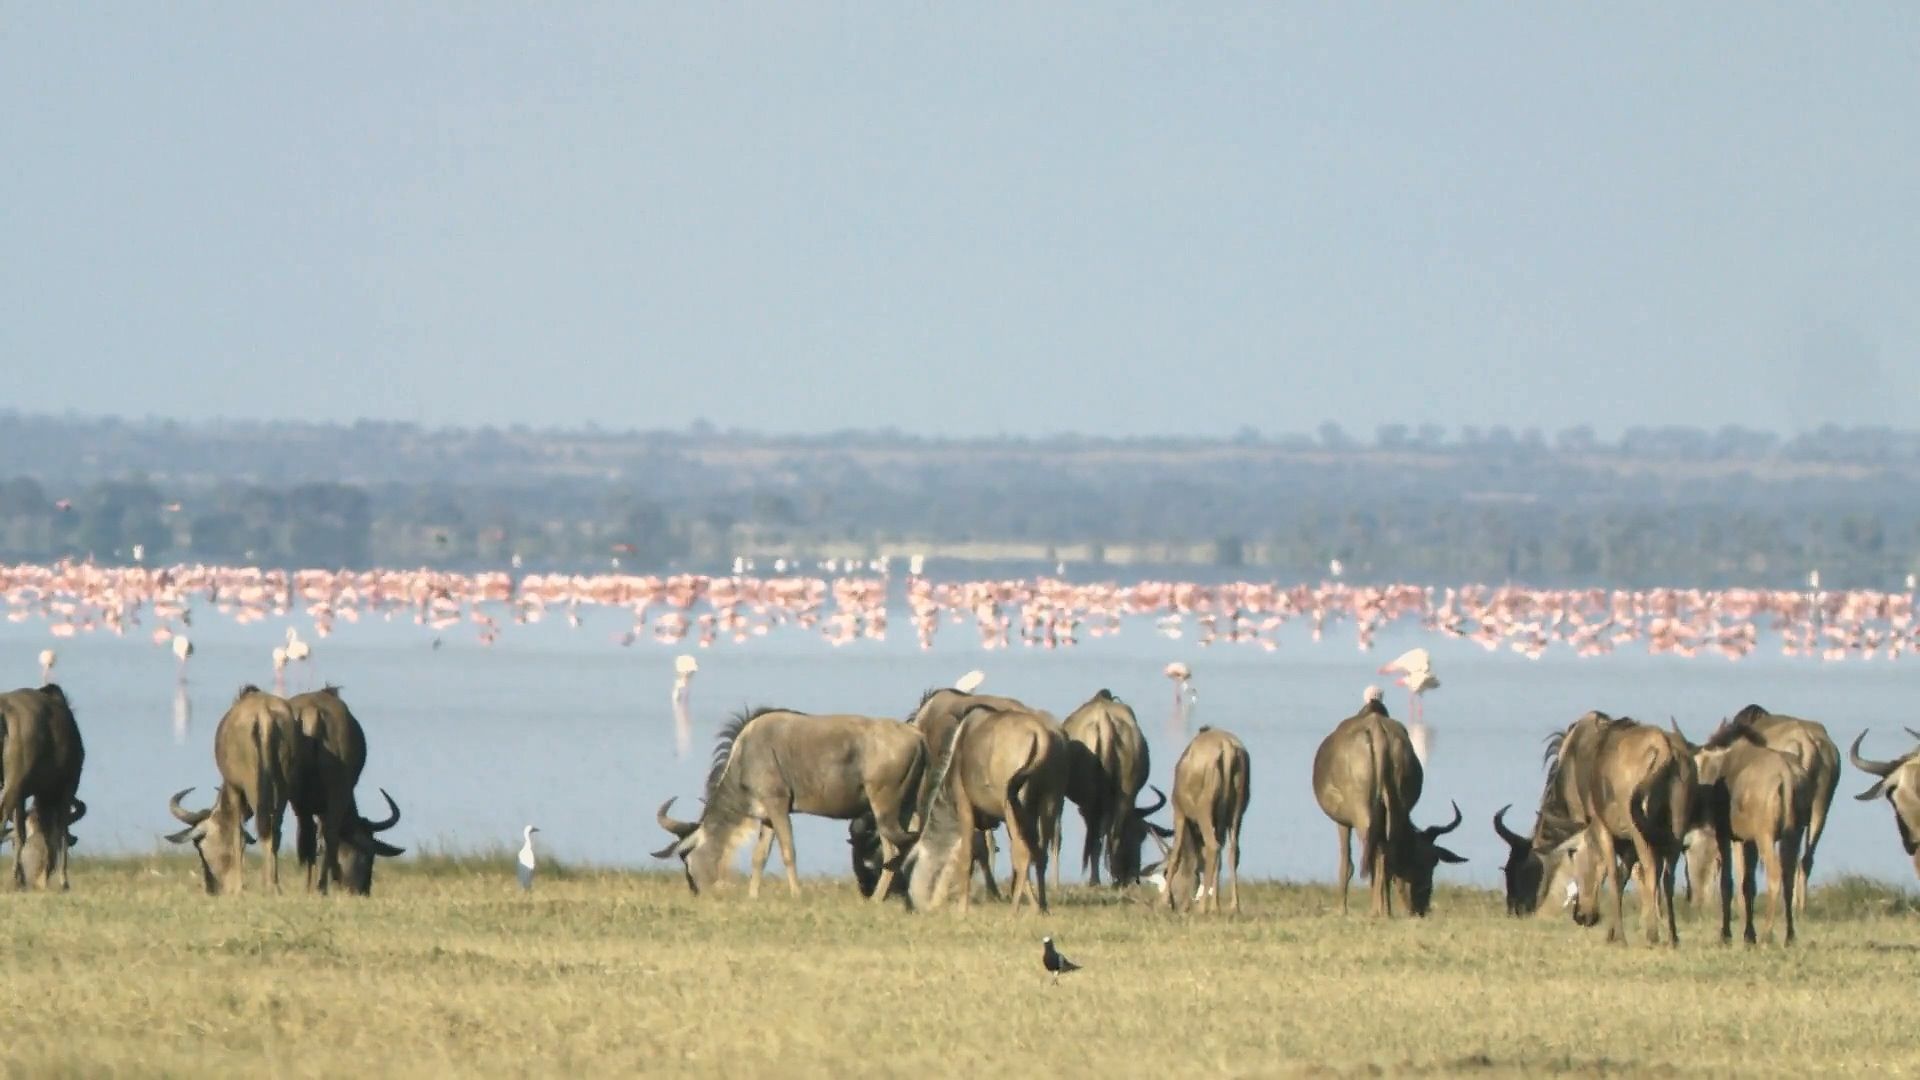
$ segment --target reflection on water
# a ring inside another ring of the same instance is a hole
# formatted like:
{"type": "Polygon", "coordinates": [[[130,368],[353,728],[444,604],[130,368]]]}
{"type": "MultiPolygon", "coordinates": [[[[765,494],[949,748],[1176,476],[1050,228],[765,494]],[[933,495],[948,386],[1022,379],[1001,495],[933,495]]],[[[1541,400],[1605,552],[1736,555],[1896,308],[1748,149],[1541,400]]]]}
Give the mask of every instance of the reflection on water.
{"type": "Polygon", "coordinates": [[[172,706],[172,731],[176,745],[184,745],[191,731],[192,707],[191,697],[188,692],[186,681],[183,679],[176,683],[172,706]]]}
{"type": "MultiPolygon", "coordinates": [[[[696,805],[705,771],[697,753],[732,712],[760,705],[905,718],[926,690],[975,665],[987,673],[983,691],[1018,696],[1063,717],[1103,686],[1134,705],[1151,742],[1152,782],[1165,788],[1193,723],[1231,729],[1250,749],[1254,777],[1243,864],[1255,876],[1329,880],[1336,869],[1335,833],[1310,792],[1311,759],[1321,737],[1357,707],[1378,663],[1350,645],[1283,633],[1274,652],[1165,641],[1142,627],[1061,650],[981,650],[950,636],[923,652],[912,639],[829,646],[812,633],[776,634],[699,653],[700,703],[676,683],[675,654],[647,643],[619,649],[608,641],[631,621],[624,611],[585,616],[578,633],[559,621],[520,628],[491,647],[450,639],[437,650],[412,627],[368,620],[325,640],[327,675],[340,683],[369,737],[363,793],[385,786],[409,811],[391,841],[407,848],[518,848],[522,823],[537,821],[557,858],[645,866],[661,839],[651,813],[668,795],[696,805]],[[1192,666],[1170,702],[1165,667],[1172,659],[1192,666]],[[1208,702],[1199,710],[1192,685],[1205,685],[1208,702]]],[[[1427,642],[1448,682],[1423,702],[1436,737],[1417,822],[1431,825],[1455,798],[1469,817],[1453,846],[1471,862],[1443,871],[1443,880],[1496,886],[1506,853],[1489,820],[1507,802],[1511,827],[1528,830],[1541,785],[1541,738],[1591,708],[1664,722],[1670,713],[1696,738],[1746,703],[1823,720],[1841,746],[1872,725],[1871,747],[1888,757],[1910,744],[1899,726],[1912,676],[1895,663],[1823,664],[1764,650],[1739,663],[1621,653],[1588,660],[1553,651],[1537,661],[1456,641],[1427,642]]],[[[176,683],[173,656],[143,639],[88,635],[61,643],[58,672],[88,741],[82,796],[89,804],[87,851],[152,851],[173,825],[165,801],[178,788],[218,784],[211,755],[212,726],[191,717],[221,717],[241,682],[272,682],[271,649],[286,625],[210,622],[196,633],[191,683],[176,683]]],[[[1849,800],[1855,777],[1843,777],[1817,871],[1821,880],[1856,871],[1904,883],[1912,872],[1885,804],[1849,800]]],[[[803,872],[847,874],[845,825],[797,817],[796,835],[803,872]]],[[[0,624],[0,684],[21,685],[35,677],[45,627],[0,624]]],[[[294,666],[291,691],[320,681],[310,662],[294,666]]],[[[1080,820],[1066,813],[1063,850],[1077,850],[1080,820]]],[[[1378,648],[1390,656],[1401,643],[1385,632],[1378,648]]]]}

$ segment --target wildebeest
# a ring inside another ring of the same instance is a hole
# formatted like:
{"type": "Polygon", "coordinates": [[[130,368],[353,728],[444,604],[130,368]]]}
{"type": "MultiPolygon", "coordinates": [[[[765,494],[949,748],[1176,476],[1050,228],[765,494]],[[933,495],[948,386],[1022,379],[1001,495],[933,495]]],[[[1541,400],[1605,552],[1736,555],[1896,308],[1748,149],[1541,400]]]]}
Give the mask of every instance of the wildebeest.
{"type": "Polygon", "coordinates": [[[1558,911],[1545,901],[1569,874],[1569,863],[1560,847],[1586,827],[1586,804],[1580,784],[1610,716],[1591,710],[1563,730],[1548,735],[1543,759],[1547,772],[1534,826],[1530,836],[1523,836],[1506,827],[1503,818],[1510,804],[1494,814],[1494,830],[1509,847],[1509,856],[1503,868],[1508,914],[1517,916],[1558,911]]]}
{"type": "Polygon", "coordinates": [[[359,815],[355,791],[367,757],[364,731],[334,685],[288,699],[302,738],[306,741],[303,771],[295,777],[288,797],[296,826],[296,857],[306,873],[307,887],[327,893],[331,883],[340,883],[353,895],[369,895],[375,858],[397,856],[405,850],[380,840],[378,834],[397,825],[401,811],[383,788],[390,815],[377,823],[359,815]]]}
{"type": "Polygon", "coordinates": [[[937,908],[951,885],[958,884],[960,910],[968,909],[972,861],[967,850],[972,832],[1004,821],[1008,827],[1014,911],[1018,911],[1023,893],[1031,891],[1041,913],[1048,910],[1045,875],[1048,852],[1061,814],[1069,765],[1065,737],[1057,726],[1031,711],[979,705],[965,713],[953,733],[931,787],[921,835],[910,856],[909,898],[915,908],[937,908]]]}
{"type": "Polygon", "coordinates": [[[242,687],[214,732],[214,759],[222,780],[212,807],[197,811],[185,811],[180,801],[192,788],[176,793],[169,801],[170,812],[189,827],[166,837],[173,843],[192,842],[201,860],[205,890],[214,896],[243,890],[244,846],[250,841],[243,824],[251,816],[260,841],[266,845],[265,881],[278,892],[278,852],[282,820],[294,782],[304,771],[306,745],[288,701],[249,684],[242,687]]]}
{"type": "Polygon", "coordinates": [[[1808,774],[1793,755],[1770,747],[1749,722],[1738,721],[1721,727],[1705,745],[1693,750],[1702,805],[1695,808],[1718,853],[1722,941],[1731,940],[1731,909],[1735,877],[1739,877],[1744,911],[1744,938],[1749,944],[1756,941],[1753,914],[1757,862],[1765,865],[1768,894],[1767,937],[1771,940],[1784,898],[1786,910],[1786,944],[1795,941],[1794,897],[1801,845],[1814,796],[1808,774]]]}
{"type": "MultiPolygon", "coordinates": [[[[1884,797],[1893,809],[1895,823],[1904,849],[1913,860],[1916,872],[1920,874],[1920,749],[1910,751],[1893,761],[1879,761],[1862,757],[1859,749],[1868,732],[1863,730],[1850,747],[1849,758],[1854,767],[1878,778],[1868,789],[1855,796],[1858,801],[1869,801],[1884,797]]],[[[1920,733],[1910,729],[1909,733],[1920,739],[1920,733]]]]}
{"type": "Polygon", "coordinates": [[[69,888],[68,810],[74,803],[85,758],[84,746],[68,700],[60,686],[50,683],[38,688],[24,688],[0,695],[0,820],[9,824],[15,837],[28,838],[14,845],[12,875],[16,888],[49,888],[53,866],[57,862],[62,890],[69,888]],[[36,827],[48,856],[30,883],[22,863],[22,851],[29,845],[28,800],[34,800],[36,827]],[[57,806],[63,813],[45,812],[57,806]]]}
{"type": "MultiPolygon", "coordinates": [[[[1170,837],[1171,833],[1147,820],[1165,804],[1164,796],[1152,806],[1139,807],[1134,804],[1150,773],[1150,753],[1132,708],[1103,688],[1062,722],[1071,764],[1066,797],[1078,807],[1085,827],[1082,863],[1094,885],[1100,884],[1100,863],[1104,853],[1114,885],[1129,885],[1141,879],[1141,848],[1151,832],[1170,837]]],[[[1055,886],[1059,884],[1060,865],[1055,862],[1055,886]]]]}
{"type": "MultiPolygon", "coordinates": [[[[997,709],[1029,712],[1052,722],[1051,714],[1010,697],[975,693],[952,687],[937,687],[926,691],[907,720],[924,736],[929,752],[929,763],[916,807],[925,808],[931,796],[930,785],[943,764],[942,756],[952,744],[952,736],[961,716],[976,706],[987,706],[997,709]]],[[[989,898],[999,900],[1000,894],[993,874],[993,857],[996,850],[992,828],[981,830],[973,845],[974,864],[981,872],[989,898]]],[[[917,831],[919,824],[917,820],[909,827],[917,831]]]]}
{"type": "Polygon", "coordinates": [[[1172,799],[1172,836],[1164,868],[1164,897],[1169,905],[1181,911],[1194,907],[1196,890],[1204,893],[1203,910],[1218,911],[1221,864],[1224,853],[1229,875],[1230,906],[1236,914],[1241,910],[1238,892],[1238,867],[1242,826],[1251,791],[1250,757],[1242,741],[1222,729],[1202,726],[1176,763],[1172,799]]]}
{"type": "Polygon", "coordinates": [[[1659,913],[1664,909],[1671,943],[1678,946],[1673,899],[1673,883],[1685,836],[1693,820],[1697,771],[1686,744],[1677,733],[1623,718],[1607,720],[1600,729],[1599,740],[1579,782],[1586,809],[1586,829],[1559,847],[1570,862],[1571,878],[1568,900],[1577,923],[1589,927],[1601,921],[1599,894],[1603,883],[1612,880],[1613,910],[1607,940],[1622,941],[1623,895],[1627,872],[1616,855],[1617,846],[1631,844],[1642,888],[1642,919],[1650,943],[1660,943],[1659,913]]]}
{"type": "Polygon", "coordinates": [[[757,829],[761,834],[753,855],[749,895],[757,897],[765,861],[775,838],[779,842],[791,894],[799,892],[790,817],[793,812],[847,821],[872,811],[882,846],[882,865],[892,868],[913,840],[906,827],[927,766],[927,748],[917,729],[895,721],[854,715],[815,715],[771,708],[737,714],[720,734],[706,785],[705,804],[699,822],[680,822],[667,815],[672,799],[656,815],[661,824],[676,836],[676,842],[654,853],[655,857],[681,856],[690,888],[697,894],[713,886],[738,844],[757,829]]]}
{"type": "Polygon", "coordinates": [[[1811,789],[1811,800],[1805,820],[1806,834],[1795,881],[1794,900],[1797,910],[1804,912],[1815,858],[1839,778],[1841,754],[1824,725],[1816,721],[1769,712],[1758,704],[1749,704],[1734,715],[1730,723],[1746,723],[1759,733],[1768,747],[1793,755],[1805,773],[1811,789]]]}
{"type": "Polygon", "coordinates": [[[1410,914],[1424,916],[1429,913],[1434,870],[1439,862],[1460,863],[1466,859],[1438,845],[1438,838],[1458,828],[1462,817],[1456,803],[1451,824],[1420,829],[1412,825],[1411,814],[1422,793],[1424,774],[1404,727],[1389,716],[1383,704],[1371,694],[1358,713],[1340,722],[1319,746],[1313,764],[1313,788],[1321,809],[1335,822],[1338,834],[1341,911],[1346,914],[1352,873],[1351,836],[1356,829],[1362,837],[1362,875],[1371,879],[1372,915],[1391,915],[1390,889],[1398,891],[1410,914]]]}

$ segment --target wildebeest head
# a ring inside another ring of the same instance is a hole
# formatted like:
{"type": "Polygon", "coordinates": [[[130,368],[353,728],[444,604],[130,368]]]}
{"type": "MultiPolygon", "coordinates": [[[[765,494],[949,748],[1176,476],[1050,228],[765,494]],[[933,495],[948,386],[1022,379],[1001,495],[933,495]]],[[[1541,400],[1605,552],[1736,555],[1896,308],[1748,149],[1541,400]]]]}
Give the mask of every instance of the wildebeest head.
{"type": "Polygon", "coordinates": [[[1440,837],[1457,829],[1462,821],[1461,811],[1455,801],[1452,821],[1447,825],[1416,828],[1397,845],[1395,877],[1406,884],[1406,898],[1409,911],[1417,917],[1429,914],[1435,869],[1440,862],[1459,864],[1468,860],[1437,843],[1440,837]]]}
{"type": "Polygon", "coordinates": [[[1125,884],[1139,880],[1147,870],[1141,866],[1142,847],[1150,838],[1162,844],[1173,836],[1172,830],[1148,819],[1166,805],[1167,795],[1156,786],[1148,785],[1157,800],[1149,807],[1132,807],[1120,826],[1118,847],[1109,853],[1109,869],[1116,884],[1125,884]]]}
{"type": "Polygon", "coordinates": [[[245,845],[256,841],[242,826],[241,808],[236,800],[230,799],[224,787],[217,792],[212,807],[196,811],[187,811],[181,804],[182,798],[194,789],[184,789],[172,796],[169,802],[170,813],[189,827],[165,837],[172,843],[192,843],[201,861],[204,885],[209,896],[240,891],[245,845]]]}
{"type": "Polygon", "coordinates": [[[669,811],[675,799],[669,797],[656,812],[656,819],[663,829],[674,835],[675,841],[663,848],[651,853],[652,857],[662,859],[677,856],[681,859],[688,883],[692,891],[697,895],[701,890],[703,883],[695,878],[688,856],[702,843],[699,823],[681,821],[670,816],[669,811]]]}
{"type": "Polygon", "coordinates": [[[403,854],[405,850],[386,843],[378,838],[378,834],[394,827],[400,819],[400,809],[384,788],[379,791],[386,801],[390,812],[387,818],[377,822],[357,815],[351,820],[335,851],[329,852],[337,877],[353,895],[370,895],[375,857],[391,857],[403,854]]]}
{"type": "Polygon", "coordinates": [[[1499,838],[1508,845],[1509,853],[1503,869],[1508,914],[1512,916],[1526,916],[1536,909],[1545,869],[1544,861],[1534,849],[1531,838],[1514,832],[1504,824],[1504,814],[1512,808],[1510,804],[1497,811],[1493,818],[1493,825],[1499,838]]]}
{"type": "Polygon", "coordinates": [[[1601,919],[1599,902],[1604,871],[1608,869],[1597,845],[1591,841],[1588,830],[1583,830],[1553,850],[1554,855],[1567,862],[1568,876],[1562,907],[1570,909],[1573,922],[1583,927],[1594,927],[1601,919]]]}

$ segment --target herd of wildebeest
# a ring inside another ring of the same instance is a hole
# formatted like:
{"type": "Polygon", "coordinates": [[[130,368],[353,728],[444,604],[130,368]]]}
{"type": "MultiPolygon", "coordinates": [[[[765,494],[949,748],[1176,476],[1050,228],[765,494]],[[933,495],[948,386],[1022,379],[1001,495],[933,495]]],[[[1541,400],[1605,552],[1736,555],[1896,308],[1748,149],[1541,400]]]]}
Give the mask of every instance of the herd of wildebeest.
{"type": "MultiPolygon", "coordinates": [[[[848,820],[853,869],[862,892],[879,902],[898,895],[916,910],[968,903],[976,865],[994,898],[993,832],[1006,826],[1014,911],[1027,899],[1046,912],[1049,863],[1059,886],[1059,818],[1070,800],[1085,820],[1084,869],[1097,886],[1103,864],[1114,886],[1150,885],[1175,910],[1220,910],[1223,868],[1227,904],[1237,912],[1239,843],[1251,789],[1250,755],[1236,736],[1202,726],[1177,760],[1171,793],[1139,806],[1151,766],[1147,742],[1131,707],[1103,688],[1061,721],[1016,699],[946,688],[928,691],[907,720],[762,709],[736,715],[719,735],[698,821],[674,819],[669,798],[656,819],[674,838],[655,858],[680,858],[693,893],[711,892],[739,846],[754,837],[748,893],[756,896],[773,843],[779,842],[790,891],[798,892],[791,814],[848,820]],[[1170,827],[1149,819],[1170,805],[1170,827]],[[1149,841],[1161,858],[1143,861],[1149,841]]],[[[1672,722],[1664,728],[1592,711],[1547,737],[1545,781],[1530,835],[1508,828],[1504,806],[1491,823],[1511,851],[1503,871],[1510,915],[1569,911],[1580,926],[1599,924],[1605,892],[1612,892],[1608,940],[1620,940],[1627,879],[1638,881],[1647,939],[1677,944],[1675,881],[1684,864],[1689,890],[1718,879],[1722,940],[1730,940],[1736,878],[1743,905],[1745,940],[1754,942],[1755,869],[1767,876],[1767,937],[1783,915],[1790,944],[1839,776],[1839,752],[1822,724],[1747,705],[1697,745],[1672,722]]],[[[309,889],[370,893],[376,858],[403,853],[378,836],[398,823],[401,811],[385,790],[386,818],[362,817],[354,793],[368,753],[363,729],[335,686],[289,697],[243,686],[214,733],[214,762],[220,781],[211,807],[188,811],[177,792],[168,808],[186,827],[166,838],[195,848],[208,894],[241,890],[246,846],[264,841],[266,886],[277,891],[282,818],[293,809],[297,855],[309,889]]],[[[1338,831],[1340,908],[1347,910],[1355,832],[1374,915],[1429,913],[1437,864],[1465,861],[1439,843],[1463,821],[1457,802],[1447,825],[1415,826],[1424,770],[1406,731],[1371,689],[1358,712],[1338,723],[1319,746],[1311,769],[1315,797],[1338,831]]],[[[12,841],[15,886],[66,889],[85,748],[64,691],[51,684],[0,694],[0,843],[12,841]]],[[[1920,866],[1920,749],[1884,763],[1860,756],[1861,732],[1848,757],[1875,782],[1856,798],[1888,800],[1904,847],[1920,866]]]]}

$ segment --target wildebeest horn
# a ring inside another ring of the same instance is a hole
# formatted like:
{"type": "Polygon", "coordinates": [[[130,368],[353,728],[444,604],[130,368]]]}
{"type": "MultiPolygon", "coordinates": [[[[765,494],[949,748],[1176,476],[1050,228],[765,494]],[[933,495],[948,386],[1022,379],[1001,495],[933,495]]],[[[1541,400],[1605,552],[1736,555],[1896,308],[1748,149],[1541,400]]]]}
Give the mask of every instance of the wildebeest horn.
{"type": "Polygon", "coordinates": [[[1506,827],[1503,821],[1504,814],[1511,809],[1511,803],[1498,810],[1493,818],[1493,825],[1500,838],[1515,849],[1528,846],[1530,841],[1506,827]]]}
{"type": "MultiPolygon", "coordinates": [[[[684,839],[692,834],[698,827],[698,823],[689,823],[672,818],[667,812],[676,798],[670,798],[660,806],[655,818],[662,828],[679,838],[684,839]]],[[[665,857],[663,854],[655,857],[665,857]]]]}
{"type": "Polygon", "coordinates": [[[1859,748],[1867,733],[1864,729],[1850,747],[1849,758],[1854,767],[1875,776],[1885,777],[1893,771],[1896,762],[1882,762],[1864,758],[1859,753],[1859,748]]]}
{"type": "Polygon", "coordinates": [[[390,808],[390,817],[380,822],[364,821],[364,828],[369,833],[376,833],[390,829],[397,824],[401,816],[398,806],[388,793],[382,788],[380,792],[390,808]]]}
{"type": "Polygon", "coordinates": [[[1427,831],[1429,838],[1436,838],[1457,829],[1464,818],[1456,802],[1452,803],[1454,815],[1452,822],[1445,826],[1432,826],[1427,831]]]}
{"type": "Polygon", "coordinates": [[[1920,730],[1917,730],[1911,727],[1906,727],[1905,730],[1917,740],[1920,740],[1920,730]]]}
{"type": "Polygon", "coordinates": [[[85,803],[77,798],[72,799],[72,807],[69,818],[69,825],[82,819],[85,815],[87,811],[87,807],[85,803]]]}
{"type": "Polygon", "coordinates": [[[212,807],[198,811],[188,812],[181,806],[181,799],[195,788],[191,787],[182,790],[173,795],[169,802],[169,808],[171,812],[177,819],[190,826],[198,826],[209,818],[212,812],[212,807]]]}
{"type": "Polygon", "coordinates": [[[1157,812],[1164,807],[1167,801],[1167,795],[1156,786],[1148,785],[1158,799],[1151,807],[1136,807],[1135,811],[1140,817],[1146,818],[1157,812]]]}

